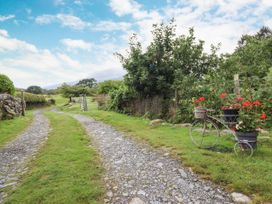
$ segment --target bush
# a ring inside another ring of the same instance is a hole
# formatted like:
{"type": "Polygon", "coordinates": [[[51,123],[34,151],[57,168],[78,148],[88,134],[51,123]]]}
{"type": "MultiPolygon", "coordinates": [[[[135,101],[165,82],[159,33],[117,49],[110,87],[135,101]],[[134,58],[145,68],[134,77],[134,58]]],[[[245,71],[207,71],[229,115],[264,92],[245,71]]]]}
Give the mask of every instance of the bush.
{"type": "Polygon", "coordinates": [[[1,74],[0,75],[0,93],[7,93],[13,95],[15,92],[15,88],[12,81],[5,75],[1,74]]]}
{"type": "MultiPolygon", "coordinates": [[[[28,93],[24,93],[24,99],[26,104],[26,108],[40,107],[43,106],[50,105],[50,103],[46,100],[45,96],[41,95],[28,93]]],[[[21,97],[21,94],[19,93],[16,94],[17,97],[21,97]]]]}

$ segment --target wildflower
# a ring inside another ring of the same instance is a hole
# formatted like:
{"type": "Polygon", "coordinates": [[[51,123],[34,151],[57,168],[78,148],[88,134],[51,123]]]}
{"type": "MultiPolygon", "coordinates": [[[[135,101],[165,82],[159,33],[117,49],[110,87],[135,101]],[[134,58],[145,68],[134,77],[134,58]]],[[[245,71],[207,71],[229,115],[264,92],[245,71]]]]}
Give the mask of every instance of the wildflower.
{"type": "Polygon", "coordinates": [[[197,100],[202,101],[206,100],[205,99],[205,97],[201,97],[197,100]]]}

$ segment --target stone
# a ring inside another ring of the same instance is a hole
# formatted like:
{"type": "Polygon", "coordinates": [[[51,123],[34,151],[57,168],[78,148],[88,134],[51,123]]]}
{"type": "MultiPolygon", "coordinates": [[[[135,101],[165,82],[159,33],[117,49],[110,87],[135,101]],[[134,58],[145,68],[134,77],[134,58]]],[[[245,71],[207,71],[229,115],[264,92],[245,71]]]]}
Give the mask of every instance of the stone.
{"type": "MultiPolygon", "coordinates": [[[[23,108],[21,99],[8,94],[0,94],[0,120],[5,119],[11,119],[17,116],[20,116],[22,113],[23,108]]],[[[24,105],[25,107],[25,104],[24,105]]]]}
{"type": "Polygon", "coordinates": [[[133,198],[129,203],[130,204],[145,204],[145,202],[139,198],[137,197],[133,198]]]}
{"type": "Polygon", "coordinates": [[[187,178],[187,173],[182,169],[178,169],[179,173],[180,173],[181,177],[186,178],[187,178]]]}
{"type": "Polygon", "coordinates": [[[162,124],[164,121],[165,120],[160,119],[156,119],[151,121],[150,121],[149,125],[152,126],[154,126],[162,124]]]}
{"type": "Polygon", "coordinates": [[[247,196],[241,193],[234,192],[232,193],[231,194],[232,199],[235,204],[248,204],[252,202],[250,198],[247,196]]]}
{"type": "Polygon", "coordinates": [[[113,192],[112,191],[108,191],[106,194],[109,198],[113,197],[113,192]]]}
{"type": "Polygon", "coordinates": [[[146,193],[144,192],[146,191],[140,190],[136,193],[139,195],[141,195],[145,196],[146,193]]]}

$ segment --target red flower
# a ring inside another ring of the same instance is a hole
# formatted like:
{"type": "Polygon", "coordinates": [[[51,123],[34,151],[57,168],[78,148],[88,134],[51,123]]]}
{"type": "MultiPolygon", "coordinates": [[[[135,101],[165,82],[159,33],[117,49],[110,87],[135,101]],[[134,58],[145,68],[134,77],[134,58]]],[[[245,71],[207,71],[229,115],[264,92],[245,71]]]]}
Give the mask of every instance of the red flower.
{"type": "Polygon", "coordinates": [[[260,117],[261,120],[263,120],[267,119],[267,115],[264,113],[262,113],[260,117]]]}
{"type": "Polygon", "coordinates": [[[201,97],[197,100],[202,101],[206,100],[205,99],[205,97],[201,97]]]}
{"type": "Polygon", "coordinates": [[[228,93],[224,92],[220,94],[220,98],[223,99],[228,95],[226,94],[228,93]]]}
{"type": "Polygon", "coordinates": [[[244,106],[242,107],[249,108],[247,107],[252,107],[252,103],[249,101],[244,102],[242,105],[244,106]]]}
{"type": "Polygon", "coordinates": [[[198,100],[197,98],[196,101],[195,99],[193,103],[195,103],[195,104],[200,102],[199,98],[198,100]]]}
{"type": "Polygon", "coordinates": [[[261,106],[262,105],[260,101],[258,100],[257,100],[253,102],[253,105],[257,106],[261,106]]]}
{"type": "Polygon", "coordinates": [[[238,101],[243,101],[245,99],[241,97],[239,97],[235,99],[238,101]]]}

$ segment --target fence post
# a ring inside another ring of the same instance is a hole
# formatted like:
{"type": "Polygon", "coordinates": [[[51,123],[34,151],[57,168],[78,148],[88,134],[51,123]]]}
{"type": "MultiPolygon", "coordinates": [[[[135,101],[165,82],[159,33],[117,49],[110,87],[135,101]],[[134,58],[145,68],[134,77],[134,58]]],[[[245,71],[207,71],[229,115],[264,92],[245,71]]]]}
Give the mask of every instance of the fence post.
{"type": "Polygon", "coordinates": [[[240,87],[239,74],[235,74],[234,77],[234,83],[235,89],[234,87],[234,92],[238,98],[239,96],[240,98],[240,87]]]}
{"type": "Polygon", "coordinates": [[[83,107],[84,111],[88,111],[87,103],[86,94],[84,94],[83,99],[83,107]]]}
{"type": "Polygon", "coordinates": [[[21,91],[21,100],[22,112],[22,116],[25,116],[25,104],[24,95],[24,91],[21,91]]]}

